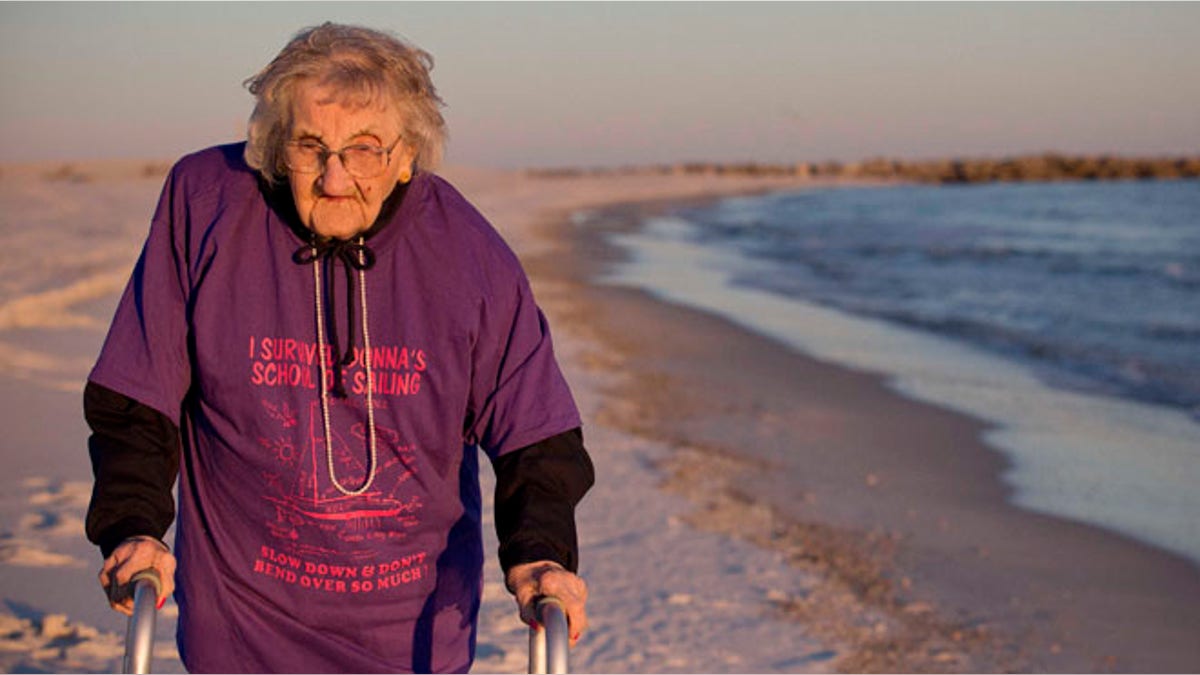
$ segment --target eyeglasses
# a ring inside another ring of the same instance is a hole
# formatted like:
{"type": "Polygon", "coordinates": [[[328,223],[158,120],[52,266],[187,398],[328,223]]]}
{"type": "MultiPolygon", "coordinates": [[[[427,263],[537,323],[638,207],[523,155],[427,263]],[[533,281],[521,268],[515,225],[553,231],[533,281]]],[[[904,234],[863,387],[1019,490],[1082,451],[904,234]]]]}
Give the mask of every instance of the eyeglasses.
{"type": "Polygon", "coordinates": [[[315,139],[305,139],[287,142],[284,159],[286,166],[291,170],[298,173],[323,173],[330,156],[336,155],[347,172],[354,177],[364,179],[377,177],[383,172],[390,162],[391,153],[401,140],[401,136],[387,148],[372,144],[353,144],[334,151],[315,139]]]}

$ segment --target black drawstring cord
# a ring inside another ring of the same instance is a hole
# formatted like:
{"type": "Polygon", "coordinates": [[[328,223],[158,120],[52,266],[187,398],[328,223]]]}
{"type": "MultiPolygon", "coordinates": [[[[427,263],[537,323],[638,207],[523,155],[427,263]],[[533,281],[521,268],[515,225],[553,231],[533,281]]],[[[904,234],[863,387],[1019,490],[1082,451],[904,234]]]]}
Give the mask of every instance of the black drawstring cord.
{"type": "Polygon", "coordinates": [[[297,249],[292,256],[295,264],[325,264],[324,289],[314,289],[319,293],[323,292],[329,305],[328,316],[318,318],[326,321],[331,338],[330,343],[334,357],[334,380],[332,392],[335,397],[346,398],[346,393],[343,381],[343,369],[354,361],[353,347],[354,343],[354,270],[367,271],[375,265],[375,253],[361,240],[348,240],[330,239],[322,241],[313,234],[313,242],[297,249]],[[347,331],[347,344],[344,354],[341,350],[338,332],[336,326],[335,287],[332,267],[336,258],[342,261],[346,279],[347,331]]]}

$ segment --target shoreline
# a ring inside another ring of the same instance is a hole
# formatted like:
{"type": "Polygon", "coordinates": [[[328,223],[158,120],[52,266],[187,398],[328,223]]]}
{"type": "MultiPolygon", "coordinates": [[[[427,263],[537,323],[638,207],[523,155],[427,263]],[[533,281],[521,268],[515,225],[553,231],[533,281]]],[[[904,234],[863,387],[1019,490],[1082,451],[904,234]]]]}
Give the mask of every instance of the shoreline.
{"type": "Polygon", "coordinates": [[[1189,672],[1200,664],[1200,648],[1193,643],[1200,616],[1200,580],[1190,561],[1105,530],[1027,511],[1011,504],[1011,491],[1000,479],[1008,460],[981,439],[991,427],[967,416],[908,399],[887,387],[884,378],[817,361],[714,315],[668,303],[637,290],[604,285],[596,280],[620,254],[604,237],[640,226],[640,219],[682,199],[610,206],[604,232],[583,231],[561,212],[546,234],[562,243],[569,264],[532,257],[527,264],[532,278],[548,275],[571,285],[578,306],[567,321],[586,324],[588,332],[627,362],[625,382],[606,396],[637,403],[606,407],[601,422],[679,448],[664,464],[667,490],[686,495],[697,505],[689,523],[784,553],[795,568],[825,577],[824,591],[779,601],[778,606],[824,639],[848,642],[851,650],[835,667],[847,671],[1038,670],[1189,672]],[[756,454],[745,447],[794,446],[795,462],[779,464],[788,447],[756,454]],[[748,490],[757,480],[766,490],[748,490]],[[788,484],[804,476],[803,486],[788,484]]]}

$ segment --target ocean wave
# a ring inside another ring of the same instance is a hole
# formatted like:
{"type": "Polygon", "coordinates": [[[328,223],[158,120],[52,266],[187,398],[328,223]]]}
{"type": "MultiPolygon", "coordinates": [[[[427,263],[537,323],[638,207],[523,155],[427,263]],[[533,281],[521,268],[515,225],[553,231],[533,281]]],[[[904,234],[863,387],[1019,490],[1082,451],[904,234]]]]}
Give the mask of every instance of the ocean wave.
{"type": "Polygon", "coordinates": [[[1153,339],[1177,341],[1200,342],[1200,325],[1192,324],[1164,323],[1155,323],[1143,327],[1140,332],[1142,336],[1153,339]]]}

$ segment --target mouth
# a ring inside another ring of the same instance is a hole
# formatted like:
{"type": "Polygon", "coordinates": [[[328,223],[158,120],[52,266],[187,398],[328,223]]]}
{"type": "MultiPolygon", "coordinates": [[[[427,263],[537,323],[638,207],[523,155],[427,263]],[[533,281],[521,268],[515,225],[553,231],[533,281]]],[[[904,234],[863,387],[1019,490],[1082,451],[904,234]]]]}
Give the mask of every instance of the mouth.
{"type": "Polygon", "coordinates": [[[328,213],[344,213],[348,210],[353,210],[360,206],[360,201],[351,196],[338,196],[336,197],[324,196],[317,200],[313,207],[316,211],[324,211],[328,213]]]}

